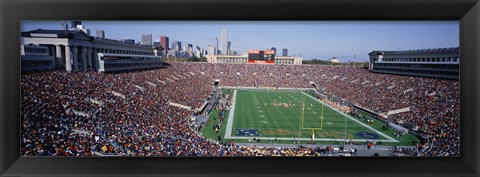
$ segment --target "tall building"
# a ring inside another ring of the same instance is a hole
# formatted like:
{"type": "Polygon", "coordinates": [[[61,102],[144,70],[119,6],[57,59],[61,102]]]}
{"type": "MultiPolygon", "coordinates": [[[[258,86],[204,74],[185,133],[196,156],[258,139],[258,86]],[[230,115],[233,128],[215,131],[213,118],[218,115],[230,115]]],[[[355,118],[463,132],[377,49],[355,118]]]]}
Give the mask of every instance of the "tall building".
{"type": "Polygon", "coordinates": [[[61,30],[68,30],[68,23],[65,21],[63,21],[61,25],[61,30]]]}
{"type": "Polygon", "coordinates": [[[71,21],[71,28],[68,30],[82,31],[89,35],[90,37],[90,31],[91,30],[87,29],[84,25],[83,26],[81,21],[71,21]]]}
{"type": "Polygon", "coordinates": [[[141,44],[144,45],[152,45],[152,33],[142,33],[142,37],[141,44]]]}
{"type": "Polygon", "coordinates": [[[180,41],[174,41],[173,40],[171,49],[177,52],[180,52],[182,49],[182,45],[180,41]]]}
{"type": "Polygon", "coordinates": [[[276,48],[274,47],[273,47],[270,49],[274,51],[274,57],[277,53],[276,48]]]}
{"type": "Polygon", "coordinates": [[[227,55],[231,55],[231,41],[228,41],[227,44],[227,55]]]}
{"type": "Polygon", "coordinates": [[[71,21],[71,28],[77,28],[77,25],[82,25],[82,22],[78,20],[75,20],[71,21]]]}
{"type": "Polygon", "coordinates": [[[215,47],[212,45],[208,45],[207,50],[207,55],[215,55],[215,47]]]}
{"type": "Polygon", "coordinates": [[[169,46],[169,37],[165,36],[161,36],[160,38],[160,42],[161,46],[164,50],[164,51],[168,51],[170,49],[169,46]]]}
{"type": "Polygon", "coordinates": [[[193,51],[194,53],[193,49],[193,45],[191,44],[187,44],[186,51],[188,53],[189,57],[192,57],[193,55],[193,51]]]}
{"type": "Polygon", "coordinates": [[[288,49],[286,48],[285,47],[282,51],[282,56],[288,56],[288,49]]]}
{"type": "Polygon", "coordinates": [[[202,50],[197,44],[195,52],[195,56],[199,58],[202,58],[203,54],[202,55],[202,50]]]}
{"type": "Polygon", "coordinates": [[[105,34],[104,30],[97,30],[96,33],[96,37],[103,38],[105,38],[105,34]]]}
{"type": "Polygon", "coordinates": [[[224,29],[222,30],[221,31],[221,53],[222,55],[226,55],[228,54],[228,50],[227,46],[228,36],[227,31],[228,30],[224,29]]]}
{"type": "Polygon", "coordinates": [[[216,36],[214,40],[214,44],[213,49],[214,47],[213,53],[210,54],[217,55],[218,53],[218,40],[216,36]]]}

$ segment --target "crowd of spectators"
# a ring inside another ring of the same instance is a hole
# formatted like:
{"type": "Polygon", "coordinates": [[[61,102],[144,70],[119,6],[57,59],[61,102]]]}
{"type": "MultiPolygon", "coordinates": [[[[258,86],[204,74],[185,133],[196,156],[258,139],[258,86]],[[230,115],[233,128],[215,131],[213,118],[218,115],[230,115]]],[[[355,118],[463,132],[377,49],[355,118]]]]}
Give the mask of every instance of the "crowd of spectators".
{"type": "Polygon", "coordinates": [[[409,122],[417,126],[417,133],[431,142],[429,150],[419,155],[432,156],[459,156],[459,80],[447,80],[373,73],[361,68],[334,66],[308,65],[272,65],[238,64],[183,63],[179,62],[160,69],[114,73],[49,71],[26,73],[22,74],[22,104],[21,108],[22,122],[22,155],[53,156],[89,156],[102,153],[138,156],[203,156],[298,155],[320,155],[323,150],[318,149],[266,148],[240,147],[227,143],[213,142],[201,136],[196,129],[191,128],[189,117],[195,109],[201,107],[214,89],[213,84],[216,79],[220,80],[219,86],[311,88],[313,83],[325,93],[373,111],[381,113],[410,106],[410,111],[389,117],[398,122],[409,122]],[[183,105],[193,109],[171,106],[170,102],[183,105]]]}

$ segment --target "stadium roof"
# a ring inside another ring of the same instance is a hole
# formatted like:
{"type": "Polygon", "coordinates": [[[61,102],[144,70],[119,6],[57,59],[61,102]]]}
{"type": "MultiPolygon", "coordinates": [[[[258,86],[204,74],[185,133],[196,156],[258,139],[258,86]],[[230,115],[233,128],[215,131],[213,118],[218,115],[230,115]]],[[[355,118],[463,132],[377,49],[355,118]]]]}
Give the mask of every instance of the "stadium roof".
{"type": "Polygon", "coordinates": [[[459,53],[459,47],[451,47],[449,48],[440,48],[426,49],[408,50],[389,51],[375,50],[369,53],[369,55],[391,54],[433,54],[452,53],[459,53]]]}
{"type": "Polygon", "coordinates": [[[50,38],[67,38],[71,39],[88,40],[92,41],[94,38],[83,31],[79,30],[50,30],[39,29],[30,31],[24,32],[22,32],[21,35],[23,37],[31,37],[50,38]]]}

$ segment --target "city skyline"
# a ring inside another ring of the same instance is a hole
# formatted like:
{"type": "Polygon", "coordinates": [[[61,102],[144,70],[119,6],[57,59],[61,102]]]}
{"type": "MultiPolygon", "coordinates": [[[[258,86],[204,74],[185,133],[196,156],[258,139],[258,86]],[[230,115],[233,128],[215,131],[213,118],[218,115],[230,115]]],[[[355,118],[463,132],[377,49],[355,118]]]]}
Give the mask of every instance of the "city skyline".
{"type": "MultiPolygon", "coordinates": [[[[153,39],[158,39],[162,36],[167,36],[173,41],[179,41],[184,44],[190,43],[201,47],[206,50],[209,45],[214,45],[214,38],[221,38],[221,30],[226,29],[228,33],[228,40],[239,54],[244,53],[251,49],[265,49],[273,47],[280,49],[287,48],[290,56],[302,54],[305,60],[316,59],[325,60],[334,57],[344,61],[353,60],[356,55],[356,61],[367,61],[368,53],[374,50],[403,50],[433,48],[459,47],[459,21],[402,21],[398,22],[376,21],[351,21],[337,22],[333,21],[305,22],[293,22],[289,21],[283,22],[256,22],[197,21],[82,21],[83,25],[92,31],[104,30],[107,38],[120,40],[125,39],[133,39],[140,42],[142,33],[151,33],[153,39]]],[[[22,21],[20,30],[25,31],[37,29],[61,29],[62,21],[22,21]]]]}

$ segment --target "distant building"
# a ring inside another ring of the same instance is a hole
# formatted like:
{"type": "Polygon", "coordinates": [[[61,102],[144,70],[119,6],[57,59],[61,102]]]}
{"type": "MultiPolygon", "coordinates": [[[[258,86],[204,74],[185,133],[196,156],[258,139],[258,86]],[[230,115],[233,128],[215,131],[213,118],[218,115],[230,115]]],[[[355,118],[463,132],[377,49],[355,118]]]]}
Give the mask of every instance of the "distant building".
{"type": "Polygon", "coordinates": [[[83,31],[84,32],[90,36],[90,31],[91,30],[87,29],[84,25],[83,26],[81,21],[71,21],[71,28],[69,30],[83,31]]]}
{"type": "MultiPolygon", "coordinates": [[[[176,50],[169,50],[166,55],[168,57],[181,57],[181,56],[180,52],[174,51],[176,50]]],[[[171,48],[173,49],[173,47],[171,48]]]]}
{"type": "Polygon", "coordinates": [[[214,42],[214,52],[211,54],[216,55],[218,54],[218,41],[217,37],[215,37],[214,42]]]}
{"type": "MultiPolygon", "coordinates": [[[[242,55],[208,55],[206,56],[207,60],[207,62],[214,63],[222,63],[251,64],[257,64],[255,63],[250,63],[248,58],[248,54],[244,54],[242,55]]],[[[301,57],[289,57],[279,56],[274,58],[274,62],[270,64],[283,65],[301,65],[302,63],[303,58],[301,57]]]]}
{"type": "Polygon", "coordinates": [[[156,41],[157,42],[153,42],[153,46],[156,47],[160,47],[160,42],[156,41]]]}
{"type": "Polygon", "coordinates": [[[208,45],[207,50],[207,55],[215,55],[215,47],[212,45],[208,45]]]}
{"type": "Polygon", "coordinates": [[[151,47],[152,43],[152,33],[142,33],[142,37],[141,44],[144,45],[150,45],[151,47]]]}
{"type": "Polygon", "coordinates": [[[202,53],[203,50],[198,46],[196,46],[195,55],[196,57],[201,58],[203,57],[203,51],[202,53]]]}
{"type": "Polygon", "coordinates": [[[231,41],[228,41],[227,44],[227,55],[231,55],[231,41]]]}
{"type": "Polygon", "coordinates": [[[221,30],[221,54],[223,55],[227,55],[228,53],[228,48],[227,44],[228,38],[228,34],[226,29],[222,29],[224,30],[221,30]]]}
{"type": "Polygon", "coordinates": [[[285,47],[282,51],[282,56],[288,56],[288,49],[286,48],[285,47]]]}
{"type": "Polygon", "coordinates": [[[105,38],[105,34],[104,30],[97,30],[96,33],[96,37],[103,38],[105,38]]]}
{"type": "Polygon", "coordinates": [[[165,55],[166,55],[168,50],[170,49],[169,46],[169,37],[165,36],[161,36],[160,39],[161,46],[163,49],[165,55]]]}
{"type": "Polygon", "coordinates": [[[68,30],[68,23],[65,21],[63,21],[61,25],[61,30],[68,30]]]}
{"type": "Polygon", "coordinates": [[[459,47],[454,47],[450,48],[443,48],[429,49],[413,50],[391,51],[373,51],[369,53],[370,59],[369,70],[373,72],[393,74],[408,75],[439,78],[450,79],[459,79],[459,47]]]}
{"type": "Polygon", "coordinates": [[[328,60],[333,63],[340,63],[340,61],[335,57],[331,58],[328,60]]]}
{"type": "Polygon", "coordinates": [[[182,49],[182,45],[180,41],[173,41],[172,44],[172,48],[171,49],[177,52],[180,52],[182,49]]]}
{"type": "Polygon", "coordinates": [[[71,26],[72,28],[76,28],[78,24],[79,25],[82,25],[82,22],[78,20],[72,20],[71,22],[71,26]]]}
{"type": "Polygon", "coordinates": [[[186,51],[187,52],[189,57],[193,57],[194,52],[193,45],[191,44],[187,44],[186,51]]]}
{"type": "Polygon", "coordinates": [[[273,50],[274,51],[274,55],[278,54],[277,53],[276,49],[277,48],[273,47],[269,50],[273,50]]]}

